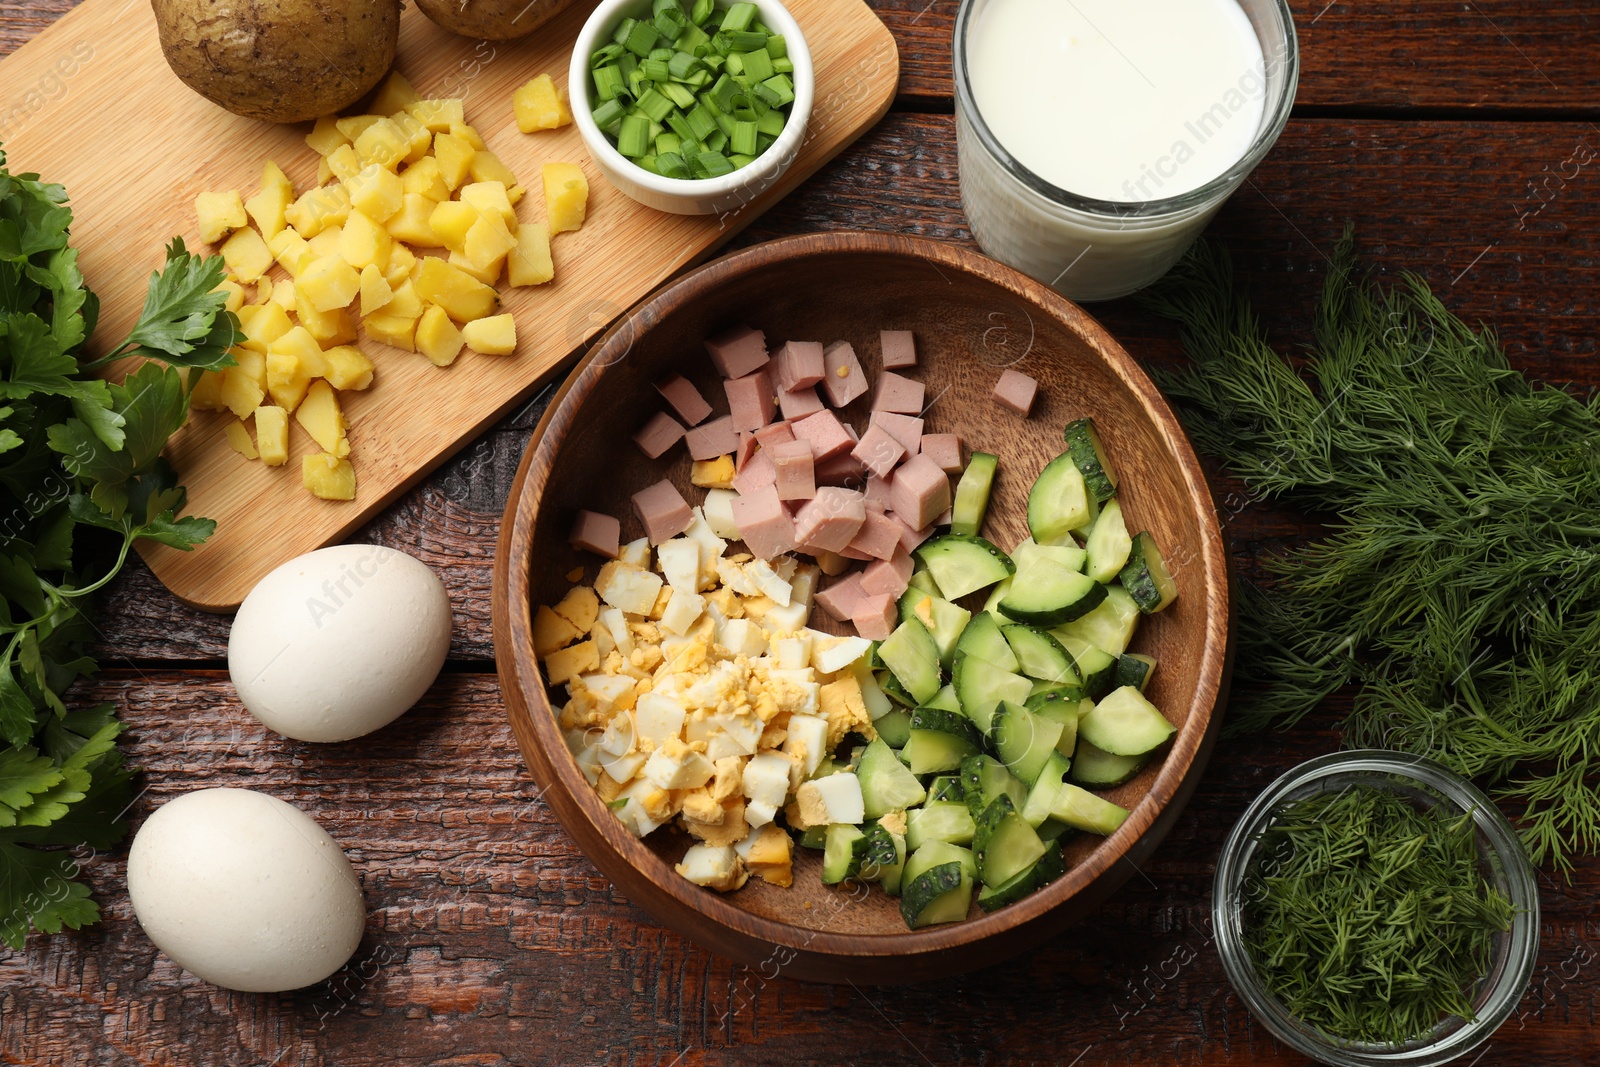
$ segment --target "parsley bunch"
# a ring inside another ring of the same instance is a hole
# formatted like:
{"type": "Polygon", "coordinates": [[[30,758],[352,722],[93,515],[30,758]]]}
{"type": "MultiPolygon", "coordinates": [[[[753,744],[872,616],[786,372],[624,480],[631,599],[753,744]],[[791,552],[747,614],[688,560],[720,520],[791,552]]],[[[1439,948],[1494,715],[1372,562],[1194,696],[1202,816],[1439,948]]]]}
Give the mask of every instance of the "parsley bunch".
{"type": "Polygon", "coordinates": [[[177,238],[167,250],[165,270],[153,274],[142,316],[127,340],[101,359],[87,361],[81,349],[95,328],[99,302],[86,286],[68,238],[72,215],[63,186],[8,172],[0,150],[0,643],[0,941],[19,949],[31,927],[50,932],[95,922],[99,913],[67,848],[108,849],[123,838],[131,775],[114,743],[123,728],[111,706],[69,707],[64,698],[69,686],[97,668],[84,653],[96,634],[88,613],[91,595],[117,575],[135,541],[147,538],[185,551],[208,538],[213,521],[181,515],[186,495],[160,451],[187,417],[189,391],[201,370],[228,366],[239,322],[224,306],[221,260],[194,257],[177,238]],[[94,370],[129,356],[146,358],[120,385],[93,376],[94,370]]]}

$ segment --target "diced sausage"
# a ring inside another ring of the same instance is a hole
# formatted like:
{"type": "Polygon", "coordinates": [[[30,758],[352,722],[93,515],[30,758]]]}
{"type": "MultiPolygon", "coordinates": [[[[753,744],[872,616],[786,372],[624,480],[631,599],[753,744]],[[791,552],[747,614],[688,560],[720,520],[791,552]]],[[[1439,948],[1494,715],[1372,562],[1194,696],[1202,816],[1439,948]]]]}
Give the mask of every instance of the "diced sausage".
{"type": "Polygon", "coordinates": [[[819,342],[807,341],[789,341],[776,354],[776,383],[779,391],[789,391],[814,386],[822,380],[824,373],[823,345],[819,342]]]}
{"type": "Polygon", "coordinates": [[[868,508],[861,527],[847,548],[860,553],[866,558],[877,560],[887,560],[895,554],[899,547],[901,523],[892,517],[868,508]]]}
{"type": "Polygon", "coordinates": [[[758,558],[771,559],[793,550],[796,546],[794,525],[790,515],[779,499],[775,486],[768,486],[750,494],[739,496],[732,505],[735,524],[749,551],[758,558]]]}
{"type": "Polygon", "coordinates": [[[898,413],[877,411],[870,415],[870,424],[881,426],[904,447],[908,455],[916,455],[920,448],[920,441],[923,434],[924,422],[922,418],[898,413]]]}
{"type": "Polygon", "coordinates": [[[776,485],[777,473],[771,454],[764,450],[758,450],[736,474],[731,483],[734,490],[742,494],[754,493],[764,487],[776,485]]]}
{"type": "Polygon", "coordinates": [[[919,530],[933,523],[937,517],[951,506],[951,492],[948,476],[929,458],[920,454],[913,457],[897,469],[891,487],[891,506],[896,515],[908,525],[919,530]]]}
{"type": "Polygon", "coordinates": [[[898,598],[905,592],[914,569],[914,562],[908,550],[898,546],[890,558],[878,560],[868,565],[862,574],[861,587],[867,594],[887,594],[898,598]]]}
{"type": "Polygon", "coordinates": [[[685,436],[685,428],[665,412],[657,412],[633,437],[634,442],[647,457],[653,459],[658,458],[685,436]]]}
{"type": "Polygon", "coordinates": [[[1034,400],[1038,385],[1035,379],[1012,369],[1006,369],[993,389],[994,399],[1002,406],[1024,418],[1028,415],[1034,400]]]}
{"type": "Polygon", "coordinates": [[[962,445],[959,435],[952,433],[926,434],[921,438],[920,453],[927,456],[937,465],[948,474],[957,474],[963,470],[962,445]]]}
{"type": "Polygon", "coordinates": [[[861,574],[852,573],[817,593],[813,601],[837,621],[844,622],[852,621],[856,607],[864,596],[861,586],[861,574]]]}
{"type": "Polygon", "coordinates": [[[762,451],[770,456],[776,468],[776,485],[780,499],[785,501],[808,500],[815,497],[814,461],[809,443],[805,441],[793,440],[777,443],[762,451]]]}
{"type": "Polygon", "coordinates": [[[752,456],[756,454],[760,444],[758,435],[748,431],[738,431],[738,443],[734,455],[736,471],[742,471],[752,456]]]}
{"type": "Polygon", "coordinates": [[[689,431],[686,435],[686,442],[692,459],[699,460],[713,459],[723,455],[735,453],[738,446],[738,433],[731,416],[721,416],[689,431]]]}
{"type": "Polygon", "coordinates": [[[795,517],[795,535],[798,542],[811,548],[839,552],[851,543],[866,517],[863,494],[858,491],[832,486],[817,488],[816,495],[801,508],[795,517]]]}
{"type": "Polygon", "coordinates": [[[906,454],[905,448],[891,435],[879,425],[870,425],[866,433],[851,451],[851,455],[861,462],[864,467],[880,478],[887,477],[906,454]]]}
{"type": "Polygon", "coordinates": [[[854,440],[846,428],[831,411],[824,410],[793,422],[791,427],[797,439],[804,439],[811,443],[814,459],[819,463],[842,453],[848,452],[853,446],[854,440]]]}
{"type": "Polygon", "coordinates": [[[725,378],[740,378],[759,370],[767,364],[769,357],[766,349],[764,333],[741,324],[726,330],[704,341],[706,349],[719,373],[725,378]]]}
{"type": "Polygon", "coordinates": [[[651,545],[658,545],[687,529],[693,521],[693,512],[679,491],[671,481],[664,479],[632,495],[632,502],[635,512],[645,527],[651,545]]]}
{"type": "Polygon", "coordinates": [[[796,420],[824,410],[825,406],[819,397],[814,386],[806,386],[790,391],[783,391],[778,394],[778,403],[781,414],[785,420],[796,420]]]}
{"type": "Polygon", "coordinates": [[[775,409],[775,396],[769,372],[764,369],[741,378],[727,380],[723,383],[735,429],[752,431],[760,429],[772,421],[775,409]]]}
{"type": "Polygon", "coordinates": [[[681,375],[674,375],[655,384],[656,390],[673,409],[686,426],[696,426],[711,414],[713,409],[694,385],[681,375]]]}
{"type": "Polygon", "coordinates": [[[825,349],[824,356],[825,372],[821,385],[830,405],[836,408],[845,406],[868,391],[868,382],[852,346],[846,341],[837,341],[825,349]]]}
{"type": "Polygon", "coordinates": [[[909,553],[914,551],[918,546],[930,538],[934,532],[934,526],[930,524],[920,529],[914,529],[905,523],[903,519],[896,516],[902,527],[901,534],[901,548],[909,553]]]}
{"type": "Polygon", "coordinates": [[[890,488],[893,474],[885,476],[870,475],[866,481],[865,497],[868,508],[883,511],[891,509],[890,488]]]}
{"type": "Polygon", "coordinates": [[[918,363],[913,332],[908,330],[884,330],[880,332],[882,357],[881,364],[884,369],[900,369],[914,366],[918,363]]]}
{"type": "Polygon", "coordinates": [[[819,485],[863,487],[867,476],[867,471],[860,461],[847,451],[816,464],[815,478],[819,485]]]}
{"type": "Polygon", "coordinates": [[[894,598],[886,594],[863,595],[857,603],[851,618],[859,636],[871,640],[884,640],[890,636],[898,622],[898,607],[894,598]]]}
{"type": "Polygon", "coordinates": [[[568,538],[570,544],[575,548],[591,552],[609,559],[617,558],[620,548],[620,520],[610,515],[581,510],[577,513],[568,538]]]}
{"type": "Polygon", "coordinates": [[[756,431],[754,436],[764,449],[771,449],[774,445],[792,441],[796,439],[790,424],[786,421],[781,420],[770,424],[756,431]]]}
{"type": "Polygon", "coordinates": [[[876,412],[889,412],[916,415],[923,411],[925,391],[924,383],[890,372],[879,375],[876,394],[871,407],[876,412]]]}

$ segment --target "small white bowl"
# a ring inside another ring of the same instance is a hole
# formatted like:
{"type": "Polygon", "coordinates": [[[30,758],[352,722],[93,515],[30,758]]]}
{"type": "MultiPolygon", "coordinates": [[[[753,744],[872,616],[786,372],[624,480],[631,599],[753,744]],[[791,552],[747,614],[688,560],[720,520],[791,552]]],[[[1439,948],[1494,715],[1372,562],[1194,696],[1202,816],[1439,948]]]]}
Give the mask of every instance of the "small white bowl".
{"type": "Polygon", "coordinates": [[[815,85],[813,62],[804,35],[789,11],[776,0],[753,0],[765,25],[784,37],[794,69],[791,75],[795,93],[783,131],[768,149],[750,163],[726,175],[705,179],[676,179],[653,174],[621,155],[594,122],[589,62],[624,17],[650,12],[650,0],[601,0],[578,34],[569,68],[569,93],[575,122],[594,161],[612,184],[635,200],[660,211],[685,215],[719,214],[740,209],[774,185],[800,152],[813,104],[815,85]]]}

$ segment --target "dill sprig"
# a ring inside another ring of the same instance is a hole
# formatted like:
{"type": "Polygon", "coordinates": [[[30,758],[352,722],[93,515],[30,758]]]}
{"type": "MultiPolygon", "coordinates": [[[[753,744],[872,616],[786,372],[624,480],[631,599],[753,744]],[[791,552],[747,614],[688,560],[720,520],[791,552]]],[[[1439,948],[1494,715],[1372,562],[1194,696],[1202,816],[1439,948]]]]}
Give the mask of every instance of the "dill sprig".
{"type": "Polygon", "coordinates": [[[1328,536],[1263,560],[1268,584],[1242,590],[1232,730],[1290,726],[1346,683],[1362,685],[1343,728],[1346,745],[1395,749],[1428,756],[1463,774],[1498,786],[1497,796],[1521,807],[1520,831],[1534,861],[1569,869],[1571,856],[1600,846],[1600,410],[1562,390],[1530,381],[1510,366],[1493,334],[1461,323],[1414,275],[1387,289],[1358,274],[1352,232],[1346,230],[1323,290],[1311,349],[1291,362],[1271,349],[1221,246],[1202,242],[1151,295],[1150,306],[1179,323],[1193,368],[1156,375],[1199,449],[1218,458],[1257,495],[1327,519],[1328,536]]]}
{"type": "Polygon", "coordinates": [[[1436,808],[1422,808],[1386,789],[1361,786],[1309,796],[1284,807],[1264,833],[1244,885],[1243,936],[1262,984],[1296,1017],[1343,1041],[1397,1045],[1426,1034],[1448,1016],[1473,1021],[1474,986],[1489,972],[1496,935],[1510,928],[1515,909],[1508,897],[1486,882],[1480,870],[1472,813],[1451,817],[1436,808]]]}

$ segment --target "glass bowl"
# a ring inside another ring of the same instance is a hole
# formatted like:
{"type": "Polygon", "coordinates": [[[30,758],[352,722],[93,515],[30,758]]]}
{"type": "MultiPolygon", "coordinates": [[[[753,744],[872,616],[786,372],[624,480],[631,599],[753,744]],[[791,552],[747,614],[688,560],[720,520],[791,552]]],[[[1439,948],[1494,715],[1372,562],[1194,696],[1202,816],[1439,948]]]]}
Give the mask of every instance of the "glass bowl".
{"type": "Polygon", "coordinates": [[[1483,1044],[1516,1008],[1530,980],[1538,950],[1540,915],[1535,873],[1513,828],[1486,796],[1462,778],[1430,759],[1379,750],[1357,750],[1331,754],[1302,763],[1277,779],[1248,808],[1224,843],[1214,882],[1212,909],[1217,949],[1233,987],[1255,1016],[1276,1038],[1302,1054],[1335,1067],[1432,1067],[1446,1063],[1483,1044]],[[1488,972],[1473,991],[1474,1022],[1452,1017],[1441,1021],[1433,1030],[1398,1046],[1340,1040],[1293,1016],[1259,979],[1243,938],[1242,915],[1249,872],[1262,836],[1284,805],[1313,795],[1356,785],[1385,788],[1429,807],[1442,807],[1454,815],[1472,811],[1480,859],[1486,880],[1507,896],[1516,909],[1510,929],[1496,938],[1488,972]]]}

